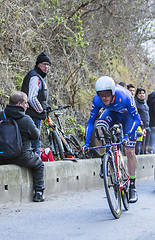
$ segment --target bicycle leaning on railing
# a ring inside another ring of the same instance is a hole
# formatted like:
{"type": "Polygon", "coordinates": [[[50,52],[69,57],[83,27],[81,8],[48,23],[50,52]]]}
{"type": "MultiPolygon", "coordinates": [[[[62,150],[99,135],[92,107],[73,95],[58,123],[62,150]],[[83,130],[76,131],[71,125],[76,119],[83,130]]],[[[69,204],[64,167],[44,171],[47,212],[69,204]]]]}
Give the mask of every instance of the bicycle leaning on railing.
{"type": "Polygon", "coordinates": [[[69,105],[67,106],[59,106],[59,107],[55,109],[51,109],[51,107],[48,107],[47,110],[47,116],[43,123],[43,125],[46,130],[48,136],[49,144],[50,149],[51,149],[55,160],[76,160],[76,158],[84,158],[84,155],[81,149],[81,147],[77,139],[74,135],[70,134],[66,135],[64,132],[60,118],[60,115],[63,113],[59,111],[61,111],[64,109],[71,107],[69,105]],[[50,113],[54,113],[54,115],[57,120],[57,124],[53,121],[50,115],[50,113]]]}
{"type": "MultiPolygon", "coordinates": [[[[108,203],[111,211],[114,217],[117,219],[120,217],[121,213],[121,198],[123,203],[125,210],[128,210],[129,206],[128,188],[129,180],[129,176],[125,168],[122,155],[120,150],[121,148],[121,142],[117,143],[117,133],[118,125],[114,125],[110,130],[108,136],[108,143],[103,146],[97,147],[92,147],[89,149],[106,148],[106,152],[104,156],[101,159],[101,169],[102,177],[104,180],[105,191],[106,193],[108,203]]],[[[107,139],[107,133],[102,127],[103,136],[99,137],[103,144],[103,139],[107,139]]],[[[97,138],[99,138],[98,133],[97,134],[97,138]]]]}

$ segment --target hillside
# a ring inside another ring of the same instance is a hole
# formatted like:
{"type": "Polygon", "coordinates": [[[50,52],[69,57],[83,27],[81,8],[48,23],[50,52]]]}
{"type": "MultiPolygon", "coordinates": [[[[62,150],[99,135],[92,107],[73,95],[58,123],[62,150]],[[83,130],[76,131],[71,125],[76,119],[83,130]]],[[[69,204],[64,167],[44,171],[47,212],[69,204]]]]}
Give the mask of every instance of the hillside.
{"type": "Polygon", "coordinates": [[[71,104],[73,111],[68,113],[73,117],[77,118],[78,123],[84,126],[88,118],[92,99],[95,93],[94,86],[96,79],[102,75],[108,75],[114,78],[117,83],[121,81],[128,83],[133,83],[135,87],[140,86],[144,87],[149,93],[155,90],[155,66],[153,61],[149,60],[141,44],[154,37],[150,25],[153,18],[154,20],[153,1],[142,0],[144,1],[127,0],[125,1],[107,0],[72,1],[68,0],[40,0],[36,1],[16,0],[2,0],[0,3],[0,62],[1,66],[0,71],[0,99],[1,107],[4,107],[11,92],[16,89],[20,89],[22,81],[27,71],[34,67],[35,61],[37,56],[41,51],[45,51],[50,57],[52,61],[52,65],[49,73],[47,77],[47,81],[49,92],[49,104],[54,107],[60,105],[71,104]]]}

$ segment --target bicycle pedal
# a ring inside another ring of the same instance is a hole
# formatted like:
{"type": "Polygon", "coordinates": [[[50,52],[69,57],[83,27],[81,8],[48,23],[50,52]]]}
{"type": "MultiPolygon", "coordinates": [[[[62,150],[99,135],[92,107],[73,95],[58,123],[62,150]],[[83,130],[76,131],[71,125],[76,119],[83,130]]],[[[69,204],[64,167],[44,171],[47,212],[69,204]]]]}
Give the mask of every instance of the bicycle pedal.
{"type": "Polygon", "coordinates": [[[64,161],[70,161],[77,162],[78,159],[76,158],[70,158],[66,157],[68,158],[63,158],[64,161]]]}
{"type": "Polygon", "coordinates": [[[104,179],[102,178],[104,178],[104,174],[102,173],[99,174],[100,178],[104,179]]]}

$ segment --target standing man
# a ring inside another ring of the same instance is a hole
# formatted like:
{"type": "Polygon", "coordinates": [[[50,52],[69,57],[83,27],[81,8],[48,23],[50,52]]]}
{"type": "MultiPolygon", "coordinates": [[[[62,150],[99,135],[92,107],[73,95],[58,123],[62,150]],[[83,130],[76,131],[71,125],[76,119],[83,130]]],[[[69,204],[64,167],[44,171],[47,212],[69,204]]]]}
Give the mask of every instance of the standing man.
{"type": "Polygon", "coordinates": [[[149,108],[145,99],[146,97],[145,93],[146,93],[145,89],[143,88],[137,88],[135,95],[135,101],[138,112],[144,125],[144,129],[146,130],[146,136],[147,137],[143,138],[142,149],[142,154],[146,154],[146,150],[148,150],[147,147],[149,146],[150,138],[150,131],[151,131],[149,126],[150,120],[149,112],[149,108]]]}
{"type": "MultiPolygon", "coordinates": [[[[21,91],[26,93],[28,97],[29,108],[27,109],[26,114],[28,114],[33,120],[40,133],[41,124],[41,120],[46,118],[46,111],[47,107],[46,103],[47,99],[47,87],[45,82],[45,78],[48,72],[51,62],[50,58],[48,57],[46,53],[42,52],[37,58],[36,63],[34,69],[28,72],[23,81],[21,91]]],[[[38,140],[33,140],[32,143],[32,148],[34,148],[36,152],[40,155],[40,149],[41,145],[40,136],[38,140]]]]}
{"type": "Polygon", "coordinates": [[[22,140],[22,150],[20,155],[14,159],[1,159],[0,164],[0,165],[11,164],[15,164],[21,167],[23,167],[28,168],[32,170],[33,182],[33,184],[35,192],[33,199],[34,202],[40,202],[44,201],[43,190],[44,192],[44,165],[40,157],[37,153],[35,153],[31,147],[31,140],[39,139],[38,138],[39,136],[39,132],[30,116],[26,115],[25,112],[27,110],[28,106],[27,99],[27,95],[22,92],[18,91],[13,93],[12,93],[10,97],[9,103],[4,110],[0,112],[0,120],[4,120],[6,115],[7,118],[12,118],[17,122],[20,132],[22,140]]]}
{"type": "Polygon", "coordinates": [[[127,88],[131,93],[134,98],[135,96],[135,88],[133,84],[129,84],[128,83],[127,88]]]}
{"type": "Polygon", "coordinates": [[[150,123],[150,125],[149,125],[151,129],[151,147],[153,151],[154,155],[155,153],[155,91],[152,92],[152,93],[148,95],[147,103],[149,107],[150,123]]]}
{"type": "MultiPolygon", "coordinates": [[[[120,86],[115,84],[114,80],[108,76],[103,76],[98,79],[95,85],[96,94],[93,100],[91,112],[89,120],[87,124],[86,131],[86,139],[85,144],[82,148],[83,150],[88,149],[89,151],[89,142],[93,129],[94,123],[96,119],[98,113],[101,108],[105,108],[105,110],[101,116],[100,116],[96,125],[97,131],[98,129],[99,136],[103,135],[101,128],[103,127],[107,132],[115,123],[121,123],[123,128],[124,137],[122,138],[122,142],[126,142],[126,154],[128,162],[128,171],[130,175],[129,199],[130,203],[138,201],[138,196],[136,191],[135,184],[137,160],[135,153],[136,135],[136,130],[140,123],[140,118],[136,108],[134,100],[130,92],[126,89],[120,86]]],[[[104,155],[104,149],[102,149],[101,155],[104,155]]],[[[99,141],[99,146],[103,145],[99,141]]]]}

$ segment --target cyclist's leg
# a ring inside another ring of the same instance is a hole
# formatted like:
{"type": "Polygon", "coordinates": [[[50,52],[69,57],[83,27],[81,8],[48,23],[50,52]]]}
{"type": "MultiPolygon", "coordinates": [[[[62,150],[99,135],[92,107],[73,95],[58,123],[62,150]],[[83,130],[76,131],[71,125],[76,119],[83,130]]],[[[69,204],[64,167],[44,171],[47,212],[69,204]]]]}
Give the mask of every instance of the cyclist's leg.
{"type": "MultiPolygon", "coordinates": [[[[99,118],[96,125],[96,128],[98,132],[99,137],[101,137],[103,134],[102,129],[103,127],[105,131],[108,131],[115,123],[115,117],[114,112],[112,112],[106,109],[99,118]]],[[[97,137],[95,134],[96,147],[97,146],[101,146],[106,143],[104,140],[102,145],[102,143],[97,137]]],[[[105,148],[101,148],[100,150],[99,148],[99,152],[101,156],[103,156],[105,152],[105,148]]]]}
{"type": "MultiPolygon", "coordinates": [[[[130,137],[130,141],[129,142],[126,146],[125,153],[126,151],[127,161],[128,171],[130,176],[130,180],[129,195],[129,201],[132,203],[136,202],[138,199],[138,198],[135,185],[136,175],[137,162],[137,158],[135,153],[136,137],[137,139],[136,132],[130,137]]],[[[123,126],[124,134],[130,129],[131,125],[131,120],[129,115],[127,114],[123,119],[124,122],[122,122],[123,126]]]]}
{"type": "MultiPolygon", "coordinates": [[[[105,110],[102,114],[98,120],[97,125],[96,123],[96,128],[98,132],[99,137],[103,135],[103,133],[101,129],[102,128],[104,128],[105,131],[109,131],[109,130],[115,123],[115,121],[113,120],[115,117],[112,111],[111,113],[109,110],[105,110]]],[[[98,151],[101,157],[102,157],[101,160],[100,172],[99,174],[102,179],[104,177],[103,170],[103,157],[106,151],[106,149],[104,148],[100,148],[102,149],[98,149],[98,151]]],[[[105,145],[106,141],[104,139],[102,143],[100,140],[99,141],[96,135],[95,136],[96,146],[100,146],[105,145]]]]}

